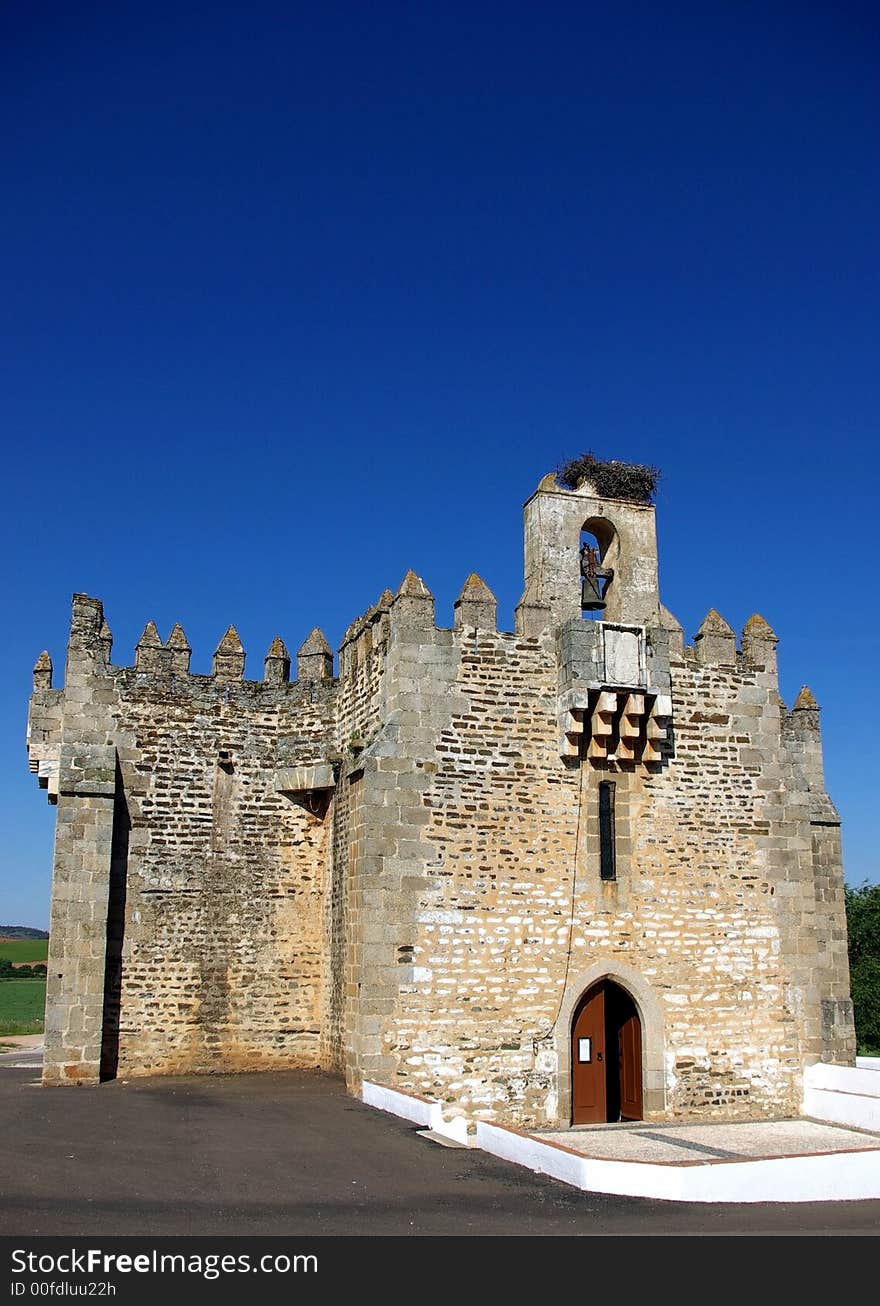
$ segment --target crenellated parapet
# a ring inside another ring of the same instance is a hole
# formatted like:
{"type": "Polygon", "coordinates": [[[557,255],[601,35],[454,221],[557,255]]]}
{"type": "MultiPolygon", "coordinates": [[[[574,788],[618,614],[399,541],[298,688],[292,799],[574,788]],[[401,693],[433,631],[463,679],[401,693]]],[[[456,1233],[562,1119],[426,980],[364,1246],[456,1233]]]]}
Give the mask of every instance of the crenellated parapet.
{"type": "Polygon", "coordinates": [[[240,680],[244,679],[245,652],[239,636],[234,626],[230,625],[217,647],[214,654],[212,668],[212,673],[217,679],[227,681],[240,680]]]}
{"type": "Polygon", "coordinates": [[[48,651],[44,650],[39,656],[33,668],[33,686],[34,690],[52,689],[53,665],[48,651]]]}
{"type": "Polygon", "coordinates": [[[170,654],[169,661],[171,675],[184,676],[189,673],[192,650],[182,627],[178,622],[173,628],[166,642],[166,648],[170,654]]]}
{"type": "Polygon", "coordinates": [[[736,636],[732,626],[712,607],[703,620],[695,636],[694,643],[694,651],[698,662],[704,665],[734,665],[736,661],[736,636]]]}
{"type": "Polygon", "coordinates": [[[742,656],[749,664],[773,673],[777,672],[777,652],[778,638],[769,623],[759,614],[755,612],[746,623],[741,634],[741,644],[742,656]]]}
{"type": "Polygon", "coordinates": [[[420,629],[432,629],[435,625],[434,615],[435,611],[434,596],[423,580],[411,568],[404,577],[394,599],[391,609],[391,631],[396,632],[407,628],[420,629]]]}
{"type": "Polygon", "coordinates": [[[680,623],[661,604],[661,623],[670,633],[670,652],[672,656],[693,661],[704,667],[730,667],[765,674],[773,681],[778,675],[777,656],[778,637],[765,618],[758,613],[752,614],[741,631],[738,644],[737,636],[732,626],[715,608],[710,608],[696,632],[692,645],[685,645],[680,623]]]}
{"type": "Polygon", "coordinates": [[[39,656],[33,668],[33,693],[29,704],[26,739],[30,772],[37,775],[40,787],[47,790],[49,801],[53,804],[57,802],[63,701],[63,691],[52,688],[53,667],[49,652],[44,650],[39,656]]]}
{"type": "MultiPolygon", "coordinates": [[[[265,657],[263,681],[245,680],[245,650],[234,626],[229,626],[214,651],[210,675],[193,674],[190,670],[192,648],[181,624],[175,624],[164,642],[154,620],[148,620],[137,642],[132,665],[113,665],[110,660],[113,640],[100,600],[78,593],[73,600],[64,686],[53,689],[53,664],[49,651],[42,651],[33,668],[33,692],[29,706],[27,740],[30,767],[53,804],[58,799],[63,728],[71,739],[79,734],[90,749],[97,746],[97,719],[114,703],[124,722],[124,704],[134,698],[148,701],[190,703],[194,712],[213,701],[229,702],[232,692],[241,709],[259,711],[268,702],[287,702],[293,711],[304,701],[317,706],[326,719],[328,739],[334,730],[336,682],[333,678],[333,657],[323,633],[315,627],[299,649],[296,680],[290,680],[291,659],[283,640],[275,636],[265,657]]],[[[327,743],[292,751],[319,763],[331,747],[327,743]]]]}
{"type": "MultiPolygon", "coordinates": [[[[179,694],[187,682],[192,682],[202,693],[212,681],[224,692],[236,681],[255,689],[262,685],[273,692],[298,682],[290,680],[291,659],[283,640],[275,636],[264,659],[263,682],[245,680],[246,653],[235,626],[230,624],[214,651],[210,676],[191,673],[192,647],[181,624],[176,623],[164,642],[154,620],[148,620],[135,646],[133,665],[111,665],[112,636],[100,601],[85,595],[74,595],[64,689],[81,677],[109,677],[123,686],[156,687],[172,683],[179,694]]],[[[298,680],[329,682],[333,681],[333,655],[322,632],[315,627],[298,651],[298,680]]],[[[52,688],[53,663],[47,650],[37,660],[33,672],[35,692],[52,688]]]]}
{"type": "Polygon", "coordinates": [[[156,675],[161,676],[170,672],[170,657],[166,655],[166,651],[155,623],[151,620],[148,621],[136,646],[135,657],[135,667],[138,672],[144,675],[156,675]]]}
{"type": "Polygon", "coordinates": [[[291,660],[286,646],[280,637],[275,636],[264,660],[264,683],[276,685],[288,683],[290,678],[291,660]]]}
{"type": "Polygon", "coordinates": [[[454,605],[454,625],[456,629],[470,628],[493,631],[497,630],[497,600],[492,592],[482,579],[475,573],[470,573],[454,605]]]}
{"type": "Polygon", "coordinates": [[[331,649],[322,631],[316,626],[297,652],[297,676],[299,680],[312,681],[330,681],[333,675],[333,658],[331,649]]]}

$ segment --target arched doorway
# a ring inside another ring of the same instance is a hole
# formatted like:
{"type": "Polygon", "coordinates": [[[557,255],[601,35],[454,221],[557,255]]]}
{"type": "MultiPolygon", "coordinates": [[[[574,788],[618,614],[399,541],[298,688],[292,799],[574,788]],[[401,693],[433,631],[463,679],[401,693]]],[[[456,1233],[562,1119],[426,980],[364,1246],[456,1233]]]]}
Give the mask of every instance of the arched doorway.
{"type": "Polygon", "coordinates": [[[591,986],[576,1005],[571,1028],[572,1101],[571,1124],[614,1122],[620,1120],[639,1120],[643,1118],[641,1021],[635,1003],[629,993],[607,976],[591,986]]]}

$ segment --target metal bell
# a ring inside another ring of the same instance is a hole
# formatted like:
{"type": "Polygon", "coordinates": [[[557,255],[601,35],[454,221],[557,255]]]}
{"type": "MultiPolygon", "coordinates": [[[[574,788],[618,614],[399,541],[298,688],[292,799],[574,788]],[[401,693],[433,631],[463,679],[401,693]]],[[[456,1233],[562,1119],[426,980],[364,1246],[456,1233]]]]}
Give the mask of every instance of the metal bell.
{"type": "Polygon", "coordinates": [[[603,611],[606,607],[606,603],[600,592],[597,577],[585,575],[582,578],[582,592],[581,607],[582,611],[603,611]]]}

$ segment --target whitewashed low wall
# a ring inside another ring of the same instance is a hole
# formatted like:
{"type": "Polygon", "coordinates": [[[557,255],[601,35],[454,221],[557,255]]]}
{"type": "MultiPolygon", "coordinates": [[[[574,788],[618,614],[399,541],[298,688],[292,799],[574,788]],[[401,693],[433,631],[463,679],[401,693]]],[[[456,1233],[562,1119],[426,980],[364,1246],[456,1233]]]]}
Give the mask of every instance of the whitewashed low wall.
{"type": "MultiPolygon", "coordinates": [[[[469,1138],[466,1118],[443,1119],[441,1104],[411,1093],[365,1081],[361,1096],[364,1103],[403,1118],[463,1145],[473,1145],[493,1155],[586,1191],[688,1202],[791,1202],[880,1199],[880,1138],[875,1146],[866,1138],[866,1150],[768,1158],[662,1163],[591,1158],[517,1130],[478,1120],[475,1139],[469,1138]]],[[[854,1083],[849,1077],[863,1072],[869,1079],[854,1082],[880,1086],[880,1077],[875,1070],[854,1070],[822,1065],[807,1072],[820,1084],[854,1083]]],[[[827,1087],[814,1087],[810,1092],[829,1094],[839,1099],[865,1096],[827,1087]]],[[[838,1116],[824,1118],[848,1124],[838,1116]]]]}
{"type": "Polygon", "coordinates": [[[808,1067],[804,1074],[803,1112],[811,1118],[871,1131],[880,1132],[880,1058],[858,1058],[856,1069],[820,1063],[808,1067]]]}
{"type": "Polygon", "coordinates": [[[586,1191],[693,1202],[797,1202],[880,1198],[880,1149],[765,1159],[666,1164],[589,1158],[502,1126],[477,1122],[477,1146],[493,1154],[586,1191]]]}
{"type": "Polygon", "coordinates": [[[447,1120],[443,1118],[441,1105],[421,1096],[364,1081],[361,1096],[364,1103],[410,1121],[462,1145],[469,1145],[466,1117],[457,1117],[447,1120]]]}

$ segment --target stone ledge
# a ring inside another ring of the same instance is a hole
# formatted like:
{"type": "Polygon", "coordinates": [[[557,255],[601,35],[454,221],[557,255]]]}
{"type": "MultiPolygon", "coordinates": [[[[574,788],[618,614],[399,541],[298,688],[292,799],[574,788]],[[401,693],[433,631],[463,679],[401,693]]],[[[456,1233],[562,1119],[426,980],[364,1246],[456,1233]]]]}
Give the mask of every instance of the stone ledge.
{"type": "Polygon", "coordinates": [[[336,782],[331,764],[318,763],[279,769],[276,775],[275,790],[282,793],[289,792],[295,793],[319,790],[334,789],[336,782]]]}

